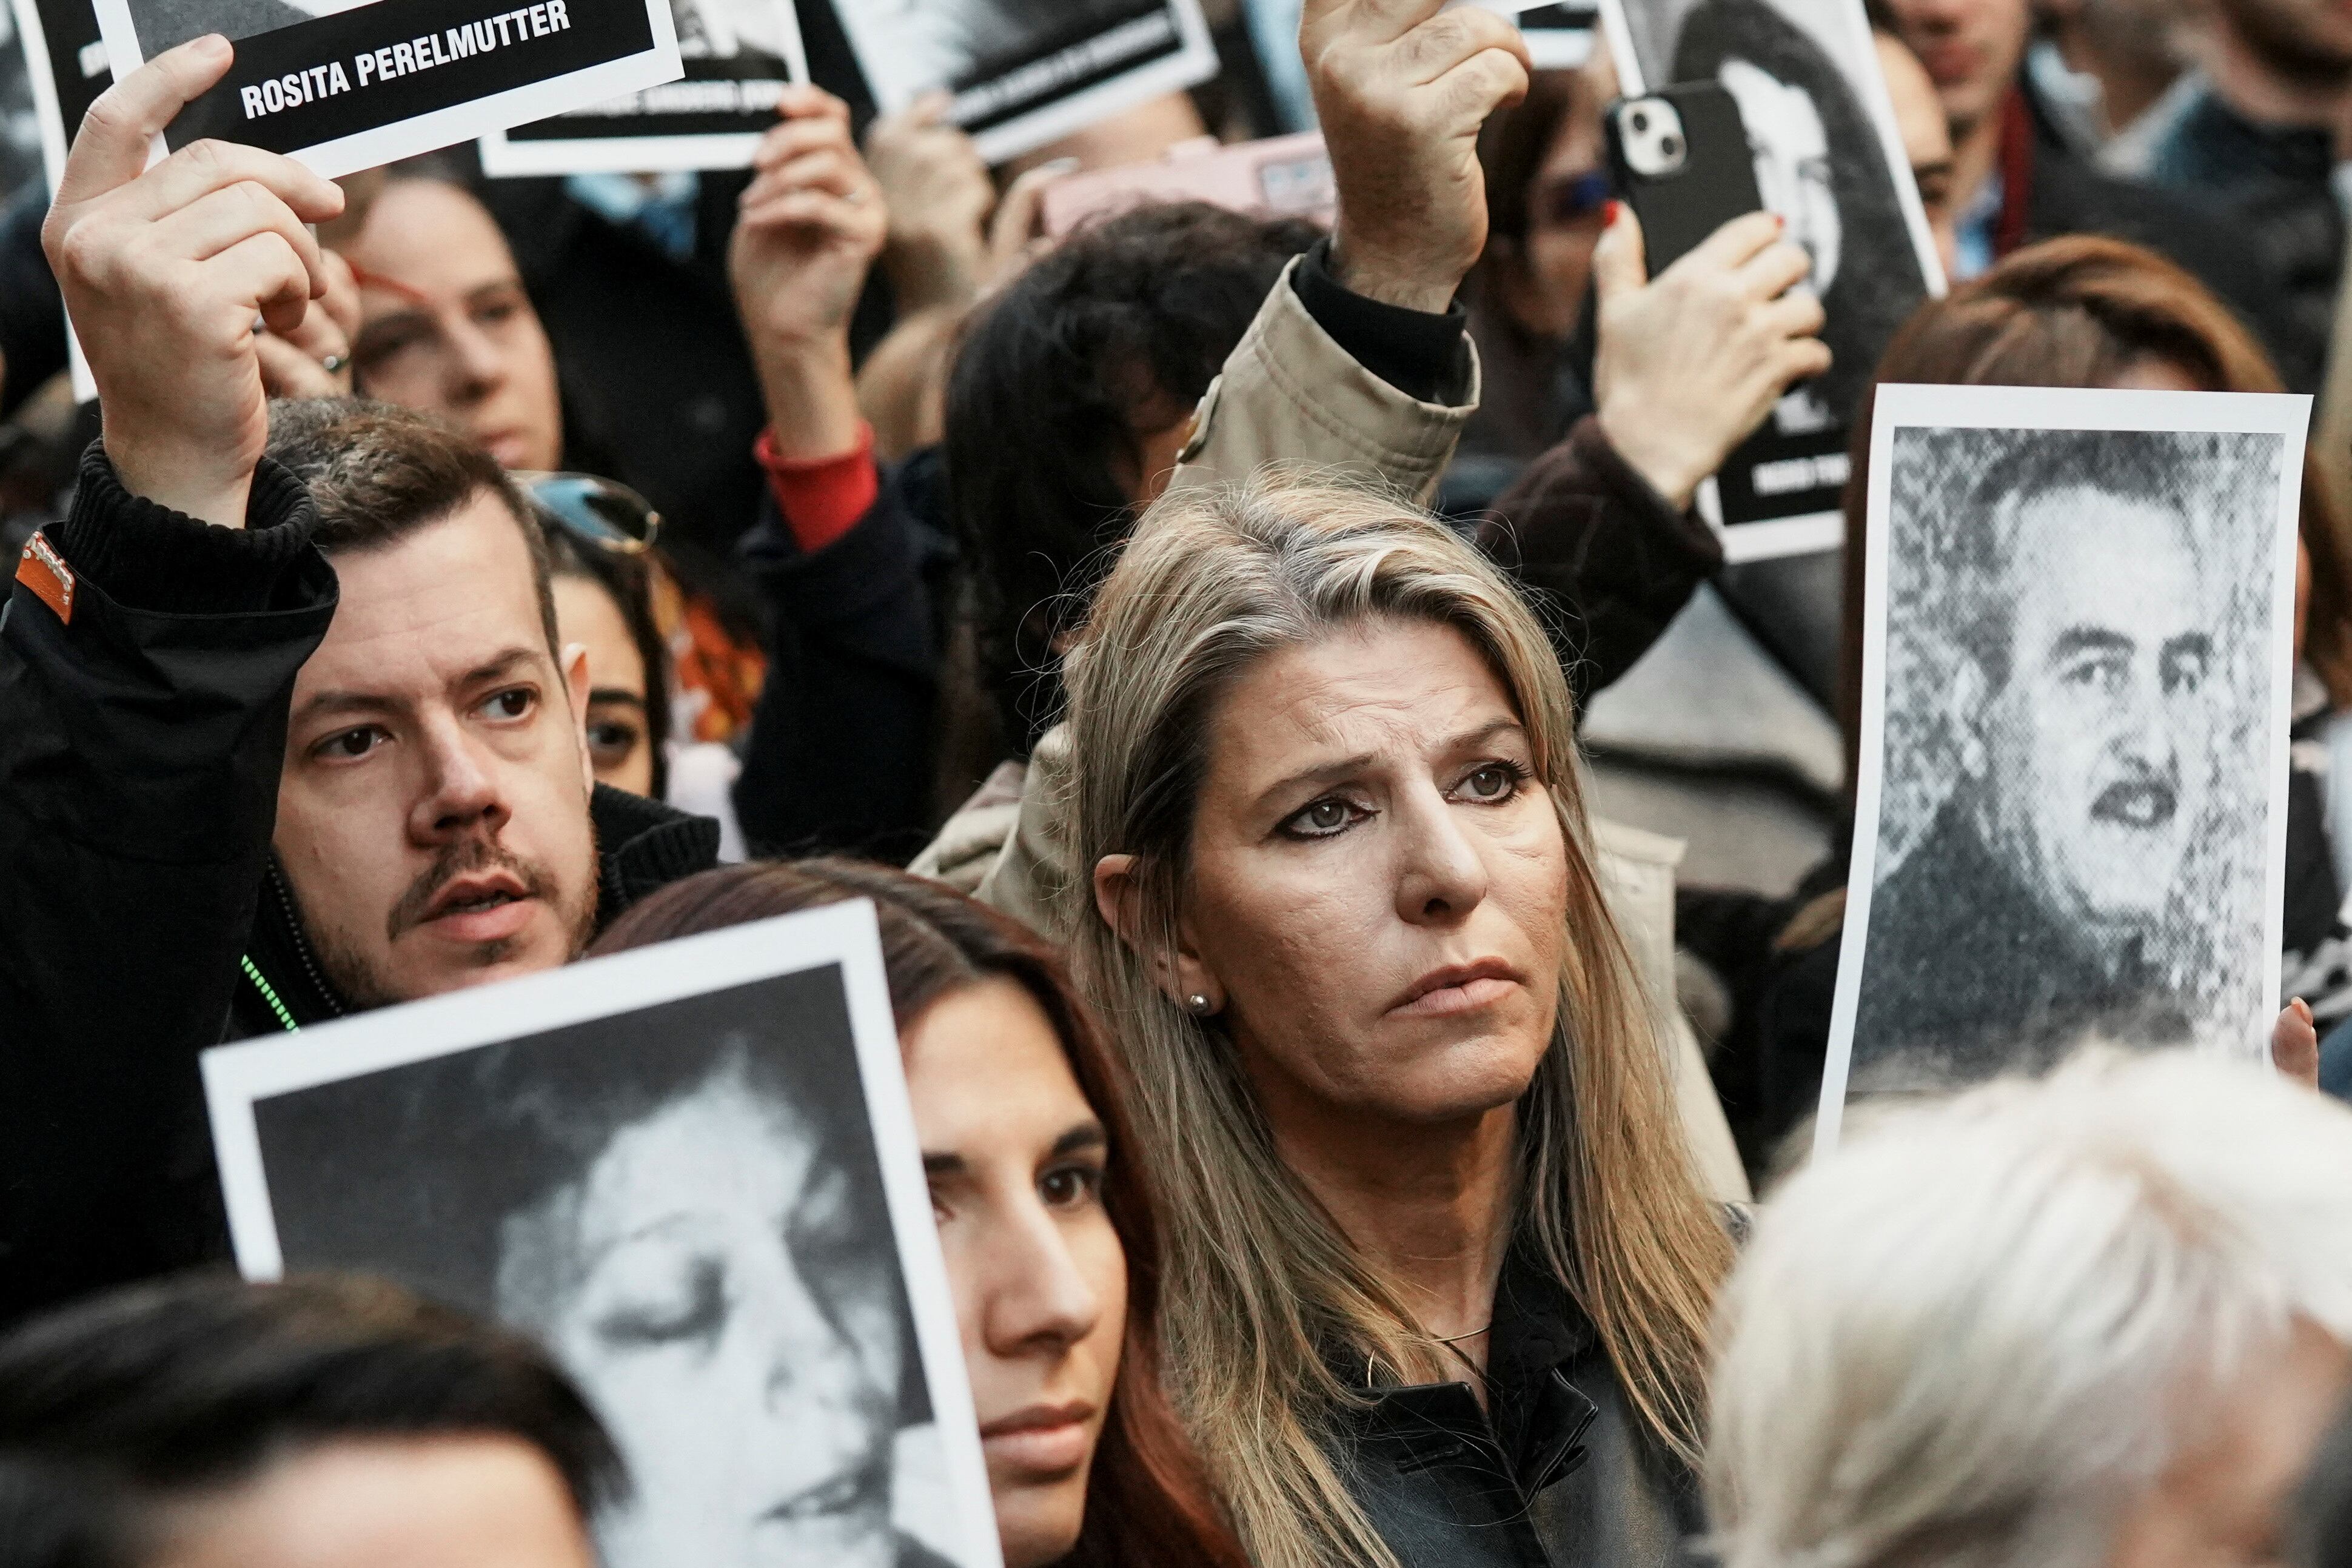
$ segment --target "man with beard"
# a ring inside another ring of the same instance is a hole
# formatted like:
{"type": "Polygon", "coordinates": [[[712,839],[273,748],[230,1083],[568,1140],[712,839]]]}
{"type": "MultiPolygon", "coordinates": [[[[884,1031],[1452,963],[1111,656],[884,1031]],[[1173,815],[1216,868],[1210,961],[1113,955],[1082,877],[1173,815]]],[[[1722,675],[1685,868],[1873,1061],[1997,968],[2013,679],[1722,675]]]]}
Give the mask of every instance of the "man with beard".
{"type": "Polygon", "coordinates": [[[73,149],[43,237],[100,392],[104,437],[85,455],[70,513],[26,551],[0,631],[0,1319],[105,1284],[226,1256],[196,1060],[209,1045],[560,965],[636,893],[713,862],[717,825],[593,784],[583,730],[590,678],[583,650],[558,645],[545,538],[498,461],[452,426],[377,404],[267,405],[256,356],[255,319],[290,332],[326,285],[312,224],[341,210],[341,192],[289,160],[252,148],[198,142],[144,171],[151,138],[230,65],[230,47],[211,37],[170,51],[124,78],[93,108],[73,149]]]}
{"type": "Polygon", "coordinates": [[[2352,13],[2335,0],[2218,0],[2210,9],[2210,45],[2201,54],[2201,68],[2187,73],[2105,156],[2116,168],[2211,204],[2237,217],[2285,289],[2284,312],[2297,338],[2297,354],[2315,361],[2326,353],[2346,252],[2346,225],[2333,174],[2352,149],[2352,13]]]}
{"type": "Polygon", "coordinates": [[[2217,649],[2217,611],[2172,472],[2112,435],[2056,433],[1971,496],[1949,556],[1956,658],[1947,693],[1959,746],[1958,779],[1926,834],[1874,888],[1853,1052],[1857,1083],[1873,1087],[1865,1061],[1918,1053],[1931,1074],[1977,1079],[2064,1045],[2100,1025],[2151,1044],[2186,1032],[2174,972],[2197,948],[2181,897],[2184,868],[2208,802],[2213,720],[2205,683],[2217,649]]]}

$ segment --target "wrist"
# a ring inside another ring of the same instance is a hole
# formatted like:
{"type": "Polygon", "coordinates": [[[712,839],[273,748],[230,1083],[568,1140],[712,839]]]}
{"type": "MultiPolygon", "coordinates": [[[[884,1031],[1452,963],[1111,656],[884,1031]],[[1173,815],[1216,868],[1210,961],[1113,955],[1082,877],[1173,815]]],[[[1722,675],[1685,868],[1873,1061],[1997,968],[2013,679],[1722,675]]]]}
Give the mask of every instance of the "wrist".
{"type": "Polygon", "coordinates": [[[147,442],[109,425],[100,433],[106,455],[126,492],[212,526],[238,531],[245,529],[253,478],[250,464],[231,469],[219,464],[217,450],[183,449],[175,443],[147,442]]]}
{"type": "Polygon", "coordinates": [[[1690,508],[1699,484],[1713,471],[1714,464],[1700,465],[1675,441],[1654,439],[1650,433],[1663,422],[1627,412],[1622,401],[1605,399],[1595,416],[1602,435],[1626,465],[1679,512],[1690,508]]]}
{"type": "Polygon", "coordinates": [[[930,308],[967,303],[978,295],[984,247],[972,244],[958,244],[939,234],[892,235],[883,253],[883,264],[896,304],[902,315],[930,308]]]}
{"type": "Polygon", "coordinates": [[[1351,292],[1380,302],[1432,314],[1444,314],[1450,307],[1465,273],[1447,268],[1412,267],[1352,244],[1343,227],[1331,245],[1333,279],[1351,292]]]}
{"type": "Polygon", "coordinates": [[[757,356],[772,451],[781,460],[796,463],[821,460],[856,449],[862,438],[862,423],[846,342],[836,334],[819,342],[769,342],[757,356]]]}

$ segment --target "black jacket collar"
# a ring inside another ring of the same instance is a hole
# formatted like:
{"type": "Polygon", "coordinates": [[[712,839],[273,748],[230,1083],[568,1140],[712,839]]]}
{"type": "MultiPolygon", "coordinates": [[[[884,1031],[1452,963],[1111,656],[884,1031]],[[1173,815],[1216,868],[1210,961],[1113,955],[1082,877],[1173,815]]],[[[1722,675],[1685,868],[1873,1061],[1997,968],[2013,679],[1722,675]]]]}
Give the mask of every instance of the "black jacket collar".
{"type": "Polygon", "coordinates": [[[1574,1386],[1568,1373],[1596,1345],[1597,1331],[1566,1289],[1523,1245],[1513,1247],[1498,1284],[1487,1348],[1488,1409],[1482,1410],[1469,1383],[1458,1381],[1417,1384],[1381,1384],[1366,1358],[1353,1352],[1335,1352],[1327,1358],[1346,1383],[1369,1391],[1370,1405],[1351,1412],[1349,1423],[1363,1447],[1410,1473],[1459,1461],[1475,1461],[1529,1497],[1575,1469],[1584,1458],[1579,1442],[1595,1417],[1595,1405],[1574,1386]]]}
{"type": "MultiPolygon", "coordinates": [[[[292,890],[273,856],[260,890],[251,942],[225,1037],[233,1039],[331,1021],[353,1010],[332,988],[310,942],[292,890]]],[[[718,822],[601,784],[591,798],[592,819],[599,853],[599,931],[632,904],[662,885],[716,865],[719,833],[718,822]]]]}
{"type": "Polygon", "coordinates": [[[1703,1527],[1693,1478],[1646,1437],[1593,1328],[1563,1281],[1524,1243],[1508,1258],[1498,1288],[1487,1363],[1488,1408],[1483,1411],[1466,1382],[1383,1387],[1360,1354],[1327,1357],[1343,1382],[1368,1394],[1336,1413],[1330,1435],[1334,1462],[1369,1521],[1402,1562],[1448,1568],[1617,1568],[1625,1563],[1679,1564],[1686,1560],[1683,1543],[1703,1527]]]}

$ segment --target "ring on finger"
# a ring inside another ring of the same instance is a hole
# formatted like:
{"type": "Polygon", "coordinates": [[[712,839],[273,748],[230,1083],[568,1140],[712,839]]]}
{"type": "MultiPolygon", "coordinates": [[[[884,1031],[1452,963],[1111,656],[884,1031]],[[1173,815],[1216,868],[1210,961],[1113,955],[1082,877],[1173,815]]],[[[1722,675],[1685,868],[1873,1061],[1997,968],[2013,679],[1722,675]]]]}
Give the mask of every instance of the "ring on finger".
{"type": "Polygon", "coordinates": [[[320,362],[323,369],[330,374],[338,374],[350,363],[349,354],[338,353],[323,355],[320,362]]]}

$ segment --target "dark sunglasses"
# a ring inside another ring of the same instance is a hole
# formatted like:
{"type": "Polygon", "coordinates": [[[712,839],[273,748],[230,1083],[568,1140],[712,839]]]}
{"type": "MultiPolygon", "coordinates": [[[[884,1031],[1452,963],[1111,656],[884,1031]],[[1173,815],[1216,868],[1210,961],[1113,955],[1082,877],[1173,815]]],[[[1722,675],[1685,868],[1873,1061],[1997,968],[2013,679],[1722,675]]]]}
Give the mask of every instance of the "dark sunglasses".
{"type": "Polygon", "coordinates": [[[1588,219],[1598,214],[1614,194],[1612,179],[1607,170],[1595,170],[1551,182],[1543,188],[1538,204],[1543,222],[1554,225],[1567,225],[1588,219]]]}
{"type": "Polygon", "coordinates": [[[662,519],[645,499],[625,486],[593,476],[576,473],[517,471],[511,475],[543,519],[562,530],[577,542],[609,555],[639,556],[651,548],[658,534],[662,519]]]}

